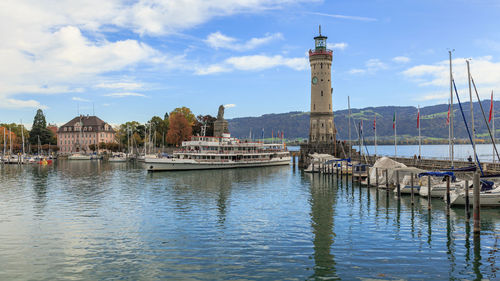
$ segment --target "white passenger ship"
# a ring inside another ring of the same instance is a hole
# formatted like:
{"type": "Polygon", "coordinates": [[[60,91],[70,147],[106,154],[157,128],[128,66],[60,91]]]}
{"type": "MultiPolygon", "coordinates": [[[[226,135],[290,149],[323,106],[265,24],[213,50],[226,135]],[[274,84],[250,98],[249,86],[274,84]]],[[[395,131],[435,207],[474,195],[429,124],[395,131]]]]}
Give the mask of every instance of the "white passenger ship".
{"type": "Polygon", "coordinates": [[[154,158],[146,158],[145,162],[148,171],[190,170],[213,169],[234,168],[268,166],[283,165],[289,165],[291,158],[285,144],[281,143],[267,143],[246,141],[242,141],[224,133],[222,137],[193,136],[191,140],[182,142],[182,148],[174,152],[172,157],[154,158]]]}

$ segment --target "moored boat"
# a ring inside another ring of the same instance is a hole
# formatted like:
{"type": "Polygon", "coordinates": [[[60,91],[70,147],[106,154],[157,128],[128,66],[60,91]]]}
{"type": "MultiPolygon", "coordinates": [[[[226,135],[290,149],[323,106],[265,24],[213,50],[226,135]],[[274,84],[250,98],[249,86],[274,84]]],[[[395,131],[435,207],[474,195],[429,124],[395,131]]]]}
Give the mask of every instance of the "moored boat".
{"type": "MultiPolygon", "coordinates": [[[[479,199],[481,207],[500,207],[500,187],[495,186],[495,183],[491,182],[492,181],[481,180],[481,184],[480,199],[479,199]]],[[[457,189],[450,193],[450,205],[466,205],[466,198],[465,189],[457,189]]],[[[469,200],[469,204],[473,206],[474,198],[472,184],[468,189],[469,200]]]]}
{"type": "Polygon", "coordinates": [[[90,160],[92,159],[91,155],[86,155],[75,153],[77,154],[73,154],[68,157],[68,160],[90,160]]]}
{"type": "Polygon", "coordinates": [[[253,167],[283,165],[289,165],[291,158],[285,144],[281,143],[272,143],[268,144],[260,142],[242,141],[227,134],[225,134],[221,137],[194,136],[191,140],[182,142],[182,146],[180,150],[175,151],[171,157],[145,158],[146,167],[148,171],[196,170],[253,167]]]}

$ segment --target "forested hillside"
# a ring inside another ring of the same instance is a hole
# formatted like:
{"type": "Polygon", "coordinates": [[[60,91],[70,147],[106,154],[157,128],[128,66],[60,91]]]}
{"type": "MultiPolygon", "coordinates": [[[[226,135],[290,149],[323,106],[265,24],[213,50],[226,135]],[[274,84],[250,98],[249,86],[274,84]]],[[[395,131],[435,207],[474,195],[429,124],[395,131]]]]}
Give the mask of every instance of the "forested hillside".
{"type": "MultiPolygon", "coordinates": [[[[393,117],[395,112],[397,117],[397,132],[398,136],[409,138],[418,136],[417,123],[417,107],[412,107],[386,106],[382,107],[371,107],[359,109],[351,109],[353,121],[351,128],[352,139],[357,138],[357,133],[353,125],[358,126],[363,119],[363,131],[366,139],[372,139],[374,135],[373,122],[376,115],[377,136],[380,140],[393,138],[394,134],[393,127],[393,117]]],[[[263,127],[265,137],[270,138],[273,131],[275,136],[278,130],[283,130],[287,139],[307,138],[309,127],[309,112],[288,112],[290,113],[268,114],[258,117],[248,117],[229,119],[229,128],[232,135],[240,138],[248,137],[251,130],[254,138],[261,138],[263,127]]],[[[420,108],[422,137],[428,139],[448,139],[448,125],[446,124],[448,105],[442,104],[420,108]]],[[[338,132],[338,139],[348,139],[348,110],[334,111],[335,122],[338,132]]],[[[474,106],[474,114],[477,137],[488,138],[488,132],[478,102],[474,106]]],[[[455,103],[454,108],[455,115],[454,122],[455,137],[459,139],[468,138],[459,106],[455,103]]],[[[467,121],[470,127],[470,103],[461,104],[467,121]]],[[[497,127],[500,127],[500,101],[495,101],[497,127]]],[[[484,100],[482,104],[487,120],[489,115],[490,102],[484,100]]]]}

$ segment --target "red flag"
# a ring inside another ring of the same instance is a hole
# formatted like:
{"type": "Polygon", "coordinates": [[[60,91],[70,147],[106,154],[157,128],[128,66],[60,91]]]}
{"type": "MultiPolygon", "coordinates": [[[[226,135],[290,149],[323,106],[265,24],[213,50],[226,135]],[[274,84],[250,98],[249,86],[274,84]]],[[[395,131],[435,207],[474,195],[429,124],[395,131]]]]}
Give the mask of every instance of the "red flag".
{"type": "Polygon", "coordinates": [[[449,104],[447,117],[446,124],[448,125],[450,122],[450,104],[449,104]]]}
{"type": "Polygon", "coordinates": [[[492,90],[491,97],[491,101],[489,115],[489,121],[487,122],[491,122],[492,118],[493,108],[493,92],[492,90]]]}
{"type": "Polygon", "coordinates": [[[373,122],[373,130],[376,130],[376,115],[373,122]]]}
{"type": "Polygon", "coordinates": [[[421,127],[420,126],[420,112],[418,108],[417,119],[417,128],[421,127]]]}

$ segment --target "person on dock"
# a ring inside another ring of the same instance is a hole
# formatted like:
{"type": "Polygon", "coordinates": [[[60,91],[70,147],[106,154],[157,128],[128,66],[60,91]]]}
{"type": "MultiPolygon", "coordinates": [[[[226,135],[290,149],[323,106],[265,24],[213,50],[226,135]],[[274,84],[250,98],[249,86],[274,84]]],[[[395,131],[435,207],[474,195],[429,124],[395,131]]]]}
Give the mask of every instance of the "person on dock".
{"type": "Polygon", "coordinates": [[[469,163],[472,163],[472,157],[469,155],[468,159],[469,163]]]}

